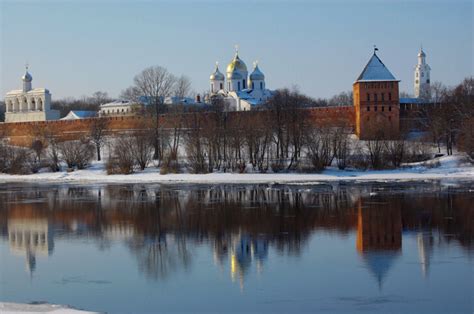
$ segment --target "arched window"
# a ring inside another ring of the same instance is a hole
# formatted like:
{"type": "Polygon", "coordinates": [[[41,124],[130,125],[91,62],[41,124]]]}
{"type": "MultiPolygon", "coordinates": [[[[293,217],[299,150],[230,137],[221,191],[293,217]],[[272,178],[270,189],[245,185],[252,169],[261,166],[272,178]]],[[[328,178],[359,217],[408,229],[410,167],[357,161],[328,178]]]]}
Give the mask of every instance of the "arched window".
{"type": "Polygon", "coordinates": [[[240,82],[239,80],[238,85],[238,89],[237,87],[238,91],[240,91],[240,86],[241,88],[240,82]]]}
{"type": "Polygon", "coordinates": [[[223,83],[220,83],[220,88],[222,91],[223,87],[223,83]]]}
{"type": "Polygon", "coordinates": [[[252,89],[256,88],[254,86],[254,82],[252,82],[252,89]]]}
{"type": "Polygon", "coordinates": [[[20,111],[20,107],[18,98],[16,98],[12,101],[14,102],[13,107],[15,108],[13,108],[14,110],[12,111],[16,112],[20,111]]]}
{"type": "Polygon", "coordinates": [[[43,102],[41,98],[39,98],[38,101],[37,106],[37,110],[42,111],[43,109],[43,102]]]}
{"type": "Polygon", "coordinates": [[[215,84],[211,83],[211,91],[213,94],[214,90],[214,85],[215,84]]]}
{"type": "Polygon", "coordinates": [[[246,87],[246,81],[247,80],[243,79],[243,89],[247,88],[246,87]]]}
{"type": "Polygon", "coordinates": [[[34,98],[32,98],[30,104],[30,110],[37,110],[36,106],[36,102],[34,98]]]}
{"type": "Polygon", "coordinates": [[[263,82],[260,82],[260,89],[263,89],[263,82]]]}

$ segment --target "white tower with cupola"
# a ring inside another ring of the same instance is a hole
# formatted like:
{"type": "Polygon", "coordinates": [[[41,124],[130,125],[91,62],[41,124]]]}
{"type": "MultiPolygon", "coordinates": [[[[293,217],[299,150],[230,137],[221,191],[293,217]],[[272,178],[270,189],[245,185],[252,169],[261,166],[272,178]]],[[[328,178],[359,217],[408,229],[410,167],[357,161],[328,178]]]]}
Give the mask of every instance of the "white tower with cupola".
{"type": "Polygon", "coordinates": [[[430,86],[430,72],[431,68],[426,62],[426,55],[422,48],[420,48],[420,52],[418,54],[418,63],[415,67],[414,80],[414,94],[416,98],[421,98],[427,100],[431,99],[430,86]]]}
{"type": "Polygon", "coordinates": [[[218,62],[216,62],[216,65],[215,70],[210,76],[210,91],[211,93],[215,93],[219,91],[224,89],[225,79],[224,75],[220,72],[218,66],[218,62]]]}

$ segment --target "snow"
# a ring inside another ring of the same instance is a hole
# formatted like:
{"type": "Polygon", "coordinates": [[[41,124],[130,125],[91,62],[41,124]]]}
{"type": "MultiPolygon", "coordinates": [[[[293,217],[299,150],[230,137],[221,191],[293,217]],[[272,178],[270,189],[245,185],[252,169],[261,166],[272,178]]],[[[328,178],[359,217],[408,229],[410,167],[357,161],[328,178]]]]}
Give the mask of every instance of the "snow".
{"type": "Polygon", "coordinates": [[[316,184],[320,182],[335,181],[401,181],[434,180],[446,179],[451,180],[474,180],[474,165],[465,161],[465,157],[460,155],[442,157],[426,162],[407,164],[400,169],[390,170],[356,170],[352,169],[342,170],[332,167],[319,173],[247,173],[243,174],[233,173],[222,173],[194,174],[186,173],[161,175],[158,168],[151,167],[142,172],[138,172],[128,175],[106,175],[103,162],[96,162],[88,169],[71,172],[62,171],[54,173],[48,172],[26,175],[16,175],[0,174],[0,183],[5,182],[89,182],[112,183],[203,183],[207,184],[218,183],[277,183],[286,184],[295,183],[316,184]]]}
{"type": "Polygon", "coordinates": [[[382,81],[396,81],[395,77],[392,74],[378,57],[375,53],[373,55],[360,75],[357,80],[359,82],[382,81]]]}
{"type": "Polygon", "coordinates": [[[70,307],[60,305],[44,303],[34,303],[30,304],[12,303],[6,303],[0,302],[0,313],[11,314],[16,313],[14,314],[41,313],[68,314],[90,314],[98,312],[91,312],[74,309],[70,307]]]}
{"type": "Polygon", "coordinates": [[[59,120],[74,120],[88,118],[94,117],[98,114],[97,113],[96,111],[71,111],[63,118],[59,120]]]}

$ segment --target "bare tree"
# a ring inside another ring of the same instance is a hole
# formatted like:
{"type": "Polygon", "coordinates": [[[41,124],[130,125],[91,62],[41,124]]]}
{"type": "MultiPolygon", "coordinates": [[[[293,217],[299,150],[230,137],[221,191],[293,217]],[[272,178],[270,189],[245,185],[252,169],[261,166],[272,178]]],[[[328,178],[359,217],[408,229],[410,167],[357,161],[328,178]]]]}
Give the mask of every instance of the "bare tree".
{"type": "Polygon", "coordinates": [[[121,91],[120,97],[121,99],[130,101],[135,102],[139,102],[140,94],[140,90],[135,86],[131,86],[121,91]]]}
{"type": "Polygon", "coordinates": [[[329,100],[328,105],[331,106],[351,106],[353,103],[353,93],[352,91],[348,91],[346,92],[342,92],[334,96],[329,100]]]}
{"type": "Polygon", "coordinates": [[[146,130],[135,130],[131,136],[131,145],[132,154],[136,164],[143,170],[147,167],[152,157],[152,139],[150,136],[150,132],[146,130]]]}
{"type": "Polygon", "coordinates": [[[174,95],[181,101],[186,97],[188,97],[191,93],[191,83],[190,79],[186,76],[183,75],[176,79],[176,82],[174,88],[174,95]]]}
{"type": "Polygon", "coordinates": [[[92,142],[95,146],[96,148],[97,160],[100,161],[101,159],[101,149],[104,144],[105,140],[105,135],[107,131],[109,124],[109,122],[107,118],[102,117],[98,117],[93,119],[90,127],[90,138],[92,142]]]}
{"type": "Polygon", "coordinates": [[[135,159],[132,148],[133,144],[133,140],[131,136],[121,136],[115,140],[111,148],[111,155],[107,161],[106,166],[107,174],[129,174],[134,172],[135,159]]]}
{"type": "Polygon", "coordinates": [[[111,101],[111,98],[109,97],[107,92],[99,91],[97,91],[92,94],[92,96],[88,99],[90,99],[89,101],[93,104],[98,107],[103,104],[108,102],[111,101]]]}
{"type": "Polygon", "coordinates": [[[86,168],[89,163],[92,159],[94,154],[94,148],[88,139],[84,138],[77,141],[71,141],[63,142],[59,144],[59,150],[64,160],[69,168],[77,167],[78,169],[82,169],[86,168]]]}
{"type": "Polygon", "coordinates": [[[305,139],[305,146],[307,150],[307,155],[311,163],[315,170],[319,171],[324,169],[331,164],[334,156],[333,147],[333,138],[331,129],[327,127],[318,127],[314,126],[310,128],[305,133],[304,141],[305,139]]]}
{"type": "Polygon", "coordinates": [[[160,115],[164,109],[164,102],[167,97],[171,96],[174,90],[176,79],[174,75],[169,72],[164,68],[160,66],[153,66],[145,69],[134,77],[134,87],[136,91],[147,98],[148,105],[152,107],[154,111],[153,114],[155,118],[154,137],[154,147],[155,149],[153,159],[161,159],[162,155],[160,151],[160,115]]]}

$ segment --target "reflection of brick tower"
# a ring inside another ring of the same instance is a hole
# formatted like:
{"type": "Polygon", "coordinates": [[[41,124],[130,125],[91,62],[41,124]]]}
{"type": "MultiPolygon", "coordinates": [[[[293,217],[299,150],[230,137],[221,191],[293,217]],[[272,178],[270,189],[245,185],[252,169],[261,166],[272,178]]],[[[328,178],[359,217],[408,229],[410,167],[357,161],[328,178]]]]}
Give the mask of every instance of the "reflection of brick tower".
{"type": "Polygon", "coordinates": [[[356,81],[353,85],[353,98],[355,110],[355,119],[356,133],[360,139],[372,139],[377,137],[396,138],[399,136],[399,94],[398,81],[385,66],[376,54],[377,48],[375,48],[374,53],[362,72],[356,81]]]}
{"type": "Polygon", "coordinates": [[[370,271],[373,273],[381,287],[384,278],[394,261],[398,255],[402,245],[402,238],[401,209],[398,207],[390,207],[390,205],[383,205],[374,207],[368,204],[364,206],[360,200],[358,207],[357,242],[357,249],[364,259],[370,271]]]}
{"type": "Polygon", "coordinates": [[[391,208],[393,207],[384,208],[383,206],[374,208],[364,208],[359,203],[358,216],[357,239],[357,248],[359,252],[378,250],[400,250],[402,237],[401,232],[401,213],[400,208],[391,208]]]}

